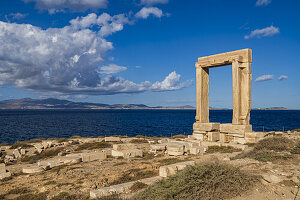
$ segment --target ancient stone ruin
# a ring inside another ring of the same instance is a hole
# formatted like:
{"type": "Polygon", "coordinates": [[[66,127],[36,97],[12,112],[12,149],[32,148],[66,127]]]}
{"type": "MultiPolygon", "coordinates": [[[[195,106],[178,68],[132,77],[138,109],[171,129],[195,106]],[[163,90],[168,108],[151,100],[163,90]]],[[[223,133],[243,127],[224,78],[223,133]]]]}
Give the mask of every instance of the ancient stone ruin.
{"type": "Polygon", "coordinates": [[[255,142],[257,135],[252,130],[252,125],[249,124],[251,107],[251,81],[252,77],[251,73],[252,55],[252,49],[242,49],[244,50],[239,50],[210,56],[200,57],[196,63],[196,78],[197,98],[196,121],[193,126],[193,137],[203,141],[237,142],[241,143],[250,142],[255,142]],[[222,124],[209,121],[209,70],[210,68],[226,66],[228,65],[232,65],[233,91],[233,109],[232,124],[222,124]]]}

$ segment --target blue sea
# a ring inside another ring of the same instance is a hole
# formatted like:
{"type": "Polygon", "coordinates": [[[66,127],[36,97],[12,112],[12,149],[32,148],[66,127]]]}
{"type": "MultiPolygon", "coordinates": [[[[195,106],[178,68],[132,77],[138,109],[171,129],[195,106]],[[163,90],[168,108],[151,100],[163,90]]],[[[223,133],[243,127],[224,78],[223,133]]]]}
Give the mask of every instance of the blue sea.
{"type": "MultiPolygon", "coordinates": [[[[37,138],[67,138],[75,135],[82,136],[100,136],[121,135],[134,136],[139,134],[149,136],[170,136],[180,134],[192,134],[192,126],[195,120],[195,110],[0,110],[0,143],[13,143],[17,141],[27,140],[37,138]]],[[[253,110],[251,113],[251,122],[254,131],[279,131],[300,128],[300,110],[253,110]]],[[[210,122],[231,123],[232,114],[232,110],[212,110],[210,113],[210,122]]]]}

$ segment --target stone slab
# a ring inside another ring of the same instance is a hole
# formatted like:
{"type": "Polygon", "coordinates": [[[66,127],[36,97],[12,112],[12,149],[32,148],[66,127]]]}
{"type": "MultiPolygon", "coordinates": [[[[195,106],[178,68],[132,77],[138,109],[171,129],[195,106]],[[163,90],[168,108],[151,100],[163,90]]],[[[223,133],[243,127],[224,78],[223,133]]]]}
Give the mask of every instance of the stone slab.
{"type": "Polygon", "coordinates": [[[15,149],[13,152],[14,156],[16,159],[21,158],[21,155],[18,149],[15,149]]]}
{"type": "Polygon", "coordinates": [[[209,132],[207,133],[208,137],[208,141],[214,142],[219,141],[220,137],[220,132],[209,132]]]}
{"type": "Polygon", "coordinates": [[[220,132],[225,133],[236,134],[242,136],[247,132],[252,132],[252,125],[241,125],[225,124],[221,124],[220,127],[220,132]]]}
{"type": "Polygon", "coordinates": [[[156,153],[158,151],[163,151],[163,153],[166,149],[167,144],[165,143],[161,143],[163,144],[151,144],[150,147],[150,152],[156,153]]]}
{"type": "MultiPolygon", "coordinates": [[[[129,182],[125,183],[102,188],[98,190],[94,190],[90,191],[90,196],[92,199],[99,198],[106,196],[114,195],[116,194],[129,193],[130,191],[130,189],[136,181],[131,181],[133,182],[129,182]]],[[[163,178],[159,176],[155,176],[157,177],[153,177],[139,180],[137,181],[144,183],[148,185],[151,185],[158,181],[162,179],[163,178]]]]}
{"type": "Polygon", "coordinates": [[[120,151],[112,150],[112,156],[115,157],[131,158],[134,157],[143,157],[143,151],[138,149],[131,149],[129,150],[124,150],[120,151]]]}
{"type": "Polygon", "coordinates": [[[23,167],[23,173],[29,174],[43,172],[44,170],[43,168],[37,165],[29,165],[31,166],[27,166],[23,167]]]}
{"type": "Polygon", "coordinates": [[[113,144],[113,150],[119,151],[131,149],[136,149],[137,147],[137,145],[132,143],[128,143],[126,144],[113,144]]]}
{"type": "Polygon", "coordinates": [[[88,153],[82,153],[81,155],[83,163],[84,162],[89,162],[97,160],[103,160],[107,158],[106,153],[107,152],[90,152],[88,153]]]}
{"type": "Polygon", "coordinates": [[[183,144],[169,143],[167,145],[167,151],[168,155],[175,156],[179,156],[184,154],[185,150],[185,146],[183,144]]]}
{"type": "Polygon", "coordinates": [[[197,133],[201,133],[202,130],[202,132],[205,131],[216,131],[214,130],[218,131],[220,127],[220,123],[201,123],[195,122],[193,125],[194,132],[195,131],[197,131],[197,133]]]}
{"type": "Polygon", "coordinates": [[[7,178],[11,176],[11,173],[9,172],[5,172],[7,173],[3,173],[1,174],[0,172],[0,180],[5,179],[3,178],[7,178]]]}
{"type": "Polygon", "coordinates": [[[192,147],[194,148],[190,148],[189,152],[191,155],[195,155],[205,153],[207,151],[207,147],[192,147]]]}
{"type": "Polygon", "coordinates": [[[0,174],[5,173],[6,173],[6,170],[5,165],[6,164],[2,163],[0,165],[0,174]]]}
{"type": "Polygon", "coordinates": [[[162,165],[159,169],[159,176],[163,177],[167,177],[175,174],[179,171],[182,170],[188,166],[192,166],[195,165],[195,161],[185,161],[187,162],[182,162],[169,165],[163,166],[162,165]]]}
{"type": "Polygon", "coordinates": [[[110,136],[112,137],[105,137],[105,142],[120,142],[121,141],[120,137],[116,137],[110,136]]]}

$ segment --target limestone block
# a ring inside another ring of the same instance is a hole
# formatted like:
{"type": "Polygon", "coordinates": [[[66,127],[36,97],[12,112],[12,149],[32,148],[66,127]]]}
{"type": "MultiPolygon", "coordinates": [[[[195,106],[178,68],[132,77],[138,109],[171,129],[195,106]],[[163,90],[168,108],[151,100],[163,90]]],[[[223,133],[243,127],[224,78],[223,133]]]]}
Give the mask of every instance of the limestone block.
{"type": "Polygon", "coordinates": [[[29,152],[25,149],[21,149],[20,151],[21,155],[26,155],[27,152],[29,152]]]}
{"type": "Polygon", "coordinates": [[[165,151],[166,149],[166,145],[167,147],[166,143],[162,144],[151,144],[150,147],[150,152],[156,153],[158,151],[165,151]]]}
{"type": "Polygon", "coordinates": [[[13,154],[16,159],[21,158],[21,155],[18,149],[15,149],[13,152],[13,154]]]}
{"type": "Polygon", "coordinates": [[[29,174],[43,172],[44,170],[43,168],[37,165],[29,165],[31,166],[27,166],[23,167],[23,171],[22,169],[23,173],[25,173],[29,174]]]}
{"type": "Polygon", "coordinates": [[[158,140],[158,143],[162,144],[163,143],[168,143],[168,140],[166,139],[160,139],[162,140],[158,140]]]}
{"type": "Polygon", "coordinates": [[[226,137],[226,133],[220,133],[219,136],[219,141],[222,143],[226,143],[227,142],[226,137]]]}
{"type": "Polygon", "coordinates": [[[247,140],[245,138],[241,137],[234,137],[233,143],[234,142],[235,143],[242,144],[246,144],[247,142],[247,140]]]}
{"type": "Polygon", "coordinates": [[[204,141],[205,136],[206,132],[205,133],[201,133],[197,134],[199,133],[194,133],[193,136],[196,140],[204,141]]]}
{"type": "Polygon", "coordinates": [[[245,132],[245,138],[248,138],[246,139],[251,138],[264,138],[264,136],[268,133],[262,132],[245,132]]]}
{"type": "Polygon", "coordinates": [[[221,146],[221,143],[220,142],[216,142],[202,141],[201,144],[201,146],[206,146],[204,147],[213,146],[221,146]]]}
{"type": "Polygon", "coordinates": [[[125,144],[114,144],[113,147],[114,150],[119,151],[131,149],[136,149],[137,147],[137,145],[132,143],[129,143],[125,144]]]}
{"type": "Polygon", "coordinates": [[[2,163],[0,165],[0,174],[5,173],[6,173],[6,170],[5,165],[6,164],[2,163]]]}
{"type": "MultiPolygon", "coordinates": [[[[138,182],[136,181],[131,181],[133,182],[129,182],[125,183],[102,188],[98,190],[94,190],[90,191],[90,196],[92,199],[96,198],[100,198],[106,196],[114,195],[116,194],[129,193],[131,192],[130,189],[135,182],[138,182]]],[[[155,176],[157,177],[153,177],[139,180],[137,181],[144,183],[148,185],[151,185],[158,181],[162,179],[163,178],[159,176],[155,176]]]]}
{"type": "Polygon", "coordinates": [[[112,156],[115,157],[122,157],[126,158],[139,157],[143,157],[143,151],[138,149],[131,149],[127,150],[123,150],[121,151],[112,150],[112,156]]]}
{"type": "Polygon", "coordinates": [[[220,137],[219,133],[220,134],[219,132],[208,132],[208,141],[214,142],[219,141],[220,137]]]}
{"type": "Polygon", "coordinates": [[[110,136],[112,137],[105,137],[105,142],[120,142],[121,141],[120,137],[116,137],[110,136]]]}
{"type": "Polygon", "coordinates": [[[195,124],[194,122],[193,128],[194,126],[194,130],[201,131],[213,131],[217,130],[218,131],[220,127],[220,123],[200,123],[196,122],[195,124]]]}
{"type": "Polygon", "coordinates": [[[243,136],[247,132],[252,132],[252,125],[241,125],[225,124],[221,124],[220,127],[220,132],[225,133],[237,134],[243,136]]]}
{"type": "Polygon", "coordinates": [[[37,149],[43,149],[45,147],[40,143],[36,143],[32,145],[37,149]]]}
{"type": "Polygon", "coordinates": [[[3,178],[7,178],[11,176],[11,173],[10,172],[6,172],[4,173],[0,173],[0,180],[5,179],[3,178]]]}
{"type": "Polygon", "coordinates": [[[90,152],[88,153],[83,153],[81,154],[82,158],[82,161],[85,162],[89,162],[97,160],[103,160],[107,158],[105,157],[107,157],[105,152],[90,152]]]}
{"type": "Polygon", "coordinates": [[[195,140],[193,139],[197,139],[193,136],[195,135],[188,135],[188,139],[195,140]]]}
{"type": "Polygon", "coordinates": [[[180,170],[182,170],[188,166],[192,166],[195,165],[195,161],[185,161],[187,162],[182,162],[169,165],[165,166],[161,166],[159,169],[159,176],[163,177],[167,177],[175,174],[180,170]]]}
{"type": "Polygon", "coordinates": [[[191,155],[195,155],[199,154],[204,153],[207,151],[207,147],[203,147],[205,146],[201,147],[194,147],[190,148],[189,152],[190,152],[191,155]]]}
{"type": "Polygon", "coordinates": [[[167,151],[168,155],[179,156],[184,154],[184,149],[185,151],[184,145],[180,144],[170,143],[167,146],[167,151]]]}
{"type": "Polygon", "coordinates": [[[67,164],[73,164],[82,162],[82,158],[77,156],[71,156],[65,157],[66,156],[59,158],[60,163],[67,164]]]}

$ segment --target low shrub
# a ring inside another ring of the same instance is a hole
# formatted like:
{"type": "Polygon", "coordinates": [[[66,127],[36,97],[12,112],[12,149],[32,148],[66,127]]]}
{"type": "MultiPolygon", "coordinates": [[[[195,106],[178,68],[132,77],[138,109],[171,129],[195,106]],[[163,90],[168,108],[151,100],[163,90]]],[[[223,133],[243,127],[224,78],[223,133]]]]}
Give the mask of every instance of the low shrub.
{"type": "Polygon", "coordinates": [[[24,194],[14,199],[15,200],[47,200],[47,197],[48,193],[46,192],[42,192],[44,193],[32,194],[24,194]]]}
{"type": "Polygon", "coordinates": [[[141,169],[132,169],[123,173],[123,175],[117,179],[110,183],[110,185],[115,185],[124,183],[139,180],[141,179],[153,177],[158,175],[158,172],[153,170],[146,170],[142,171],[141,169]]]}
{"type": "Polygon", "coordinates": [[[209,146],[206,152],[207,153],[228,153],[239,152],[243,150],[235,148],[228,146],[209,146]]]}
{"type": "Polygon", "coordinates": [[[76,151],[87,150],[99,149],[108,148],[112,147],[112,144],[105,142],[93,142],[91,143],[85,143],[81,144],[77,147],[76,151]]]}
{"type": "Polygon", "coordinates": [[[147,140],[139,139],[133,139],[129,141],[131,142],[130,143],[140,144],[143,143],[148,143],[148,141],[147,140]]]}
{"type": "Polygon", "coordinates": [[[31,163],[31,164],[43,159],[48,158],[49,158],[59,155],[57,154],[65,149],[63,147],[59,147],[59,148],[47,150],[42,152],[39,154],[38,154],[31,156],[26,156],[21,159],[22,162],[27,162],[31,163]]]}
{"type": "Polygon", "coordinates": [[[244,173],[237,168],[231,166],[216,164],[203,164],[205,165],[200,165],[189,167],[166,179],[159,181],[133,198],[137,200],[164,200],[168,199],[179,200],[183,199],[188,200],[192,200],[199,199],[203,200],[222,199],[228,199],[240,195],[253,187],[258,180],[258,178],[248,173],[244,173]]]}
{"type": "Polygon", "coordinates": [[[284,151],[288,151],[294,146],[294,142],[291,140],[285,137],[279,136],[275,136],[273,137],[269,137],[259,141],[254,147],[255,150],[264,150],[262,149],[268,150],[272,150],[278,152],[284,151]]]}
{"type": "Polygon", "coordinates": [[[290,152],[293,154],[300,154],[300,143],[297,143],[291,150],[290,152]]]}
{"type": "Polygon", "coordinates": [[[33,145],[29,144],[26,142],[24,142],[18,141],[14,143],[10,148],[10,149],[23,148],[24,149],[33,147],[33,145]]]}
{"type": "Polygon", "coordinates": [[[62,192],[52,198],[50,199],[53,200],[88,200],[89,198],[89,196],[84,195],[80,195],[70,194],[66,192],[62,192]]]}
{"type": "Polygon", "coordinates": [[[148,187],[148,185],[139,181],[135,182],[130,188],[131,192],[136,192],[140,190],[148,187]]]}

